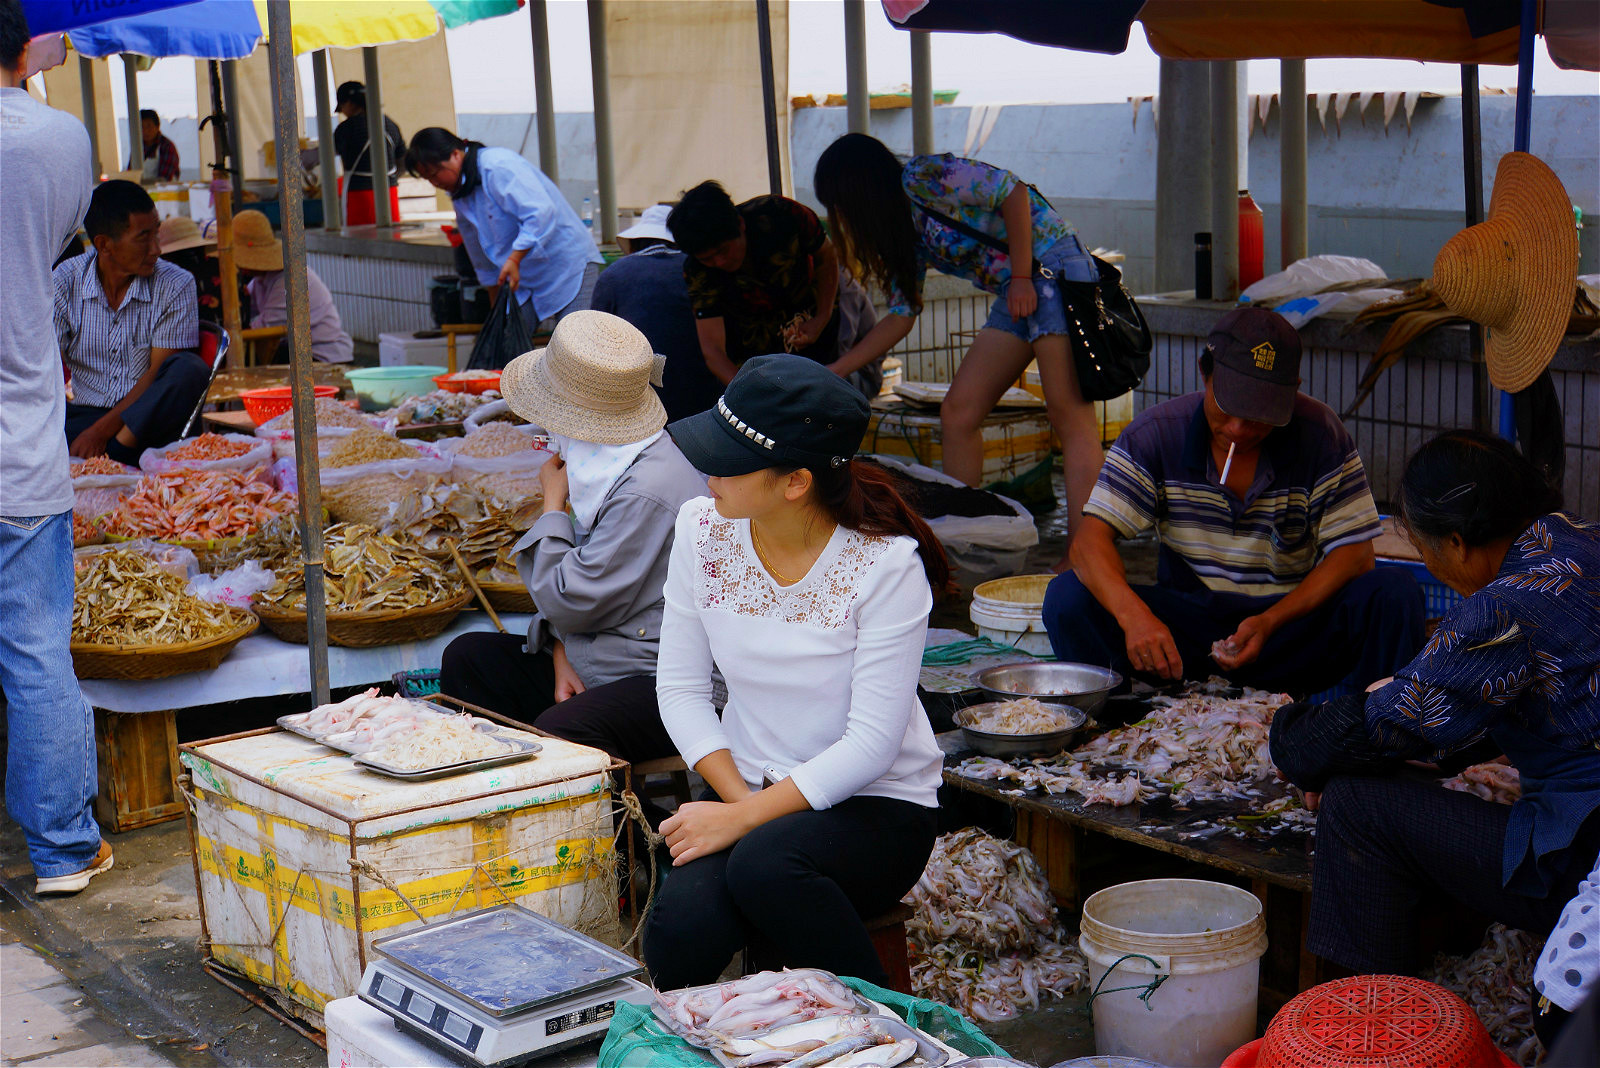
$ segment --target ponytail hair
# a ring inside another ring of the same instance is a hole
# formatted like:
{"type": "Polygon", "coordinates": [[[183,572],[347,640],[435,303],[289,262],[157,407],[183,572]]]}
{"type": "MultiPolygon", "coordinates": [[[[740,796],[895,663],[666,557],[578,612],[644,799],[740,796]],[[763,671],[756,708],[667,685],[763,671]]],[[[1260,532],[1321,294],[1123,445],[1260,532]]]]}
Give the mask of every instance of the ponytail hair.
{"type": "MultiPolygon", "coordinates": [[[[806,468],[813,475],[813,489],[817,506],[837,525],[865,535],[883,537],[906,536],[915,540],[929,584],[937,599],[947,591],[952,573],[945,552],[926,521],[909,506],[886,471],[880,467],[856,459],[839,467],[806,468]]],[[[798,470],[798,465],[771,469],[780,477],[798,470]]]]}

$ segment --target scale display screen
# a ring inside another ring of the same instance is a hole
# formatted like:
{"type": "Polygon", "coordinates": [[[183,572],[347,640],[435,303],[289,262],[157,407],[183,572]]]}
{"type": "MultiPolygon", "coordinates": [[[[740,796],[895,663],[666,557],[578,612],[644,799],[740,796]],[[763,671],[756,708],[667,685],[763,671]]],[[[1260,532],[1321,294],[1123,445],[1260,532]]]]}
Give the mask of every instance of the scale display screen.
{"type": "MultiPolygon", "coordinates": [[[[502,906],[375,941],[374,948],[393,961],[498,1017],[642,973],[640,963],[600,943],[518,906],[502,906]]],[[[402,1010],[418,1021],[428,1019],[410,1008],[402,1010]]],[[[376,996],[386,1002],[381,984],[376,996]]]]}

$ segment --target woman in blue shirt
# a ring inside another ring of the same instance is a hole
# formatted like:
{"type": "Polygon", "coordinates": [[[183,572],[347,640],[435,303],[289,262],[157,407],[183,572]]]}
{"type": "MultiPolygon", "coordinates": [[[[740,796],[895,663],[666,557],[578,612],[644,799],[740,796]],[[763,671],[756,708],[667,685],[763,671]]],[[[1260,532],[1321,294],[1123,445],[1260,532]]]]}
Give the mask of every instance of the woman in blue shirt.
{"type": "Polygon", "coordinates": [[[1082,399],[1070,350],[1068,319],[1056,278],[1096,282],[1097,269],[1070,225],[1037,192],[1006,170],[949,154],[918,156],[903,163],[874,137],[850,133],[834,142],[819,158],[814,175],[815,194],[828,210],[830,230],[851,270],[887,294],[889,314],[831,367],[844,377],[887,352],[910,332],[921,310],[924,274],[930,265],[997,296],[989,317],[957,370],[941,412],[944,471],[972,486],[981,483],[983,455],[981,426],[1007,388],[1019,379],[1031,358],[1037,358],[1049,418],[1063,446],[1066,490],[1074,528],[1102,464],[1101,432],[1092,404],[1082,399]],[[951,225],[940,216],[963,223],[1007,245],[1004,252],[951,225]]]}
{"type": "Polygon", "coordinates": [[[1271,755],[1282,776],[1303,789],[1319,814],[1308,949],[1356,972],[1416,974],[1416,921],[1440,897],[1451,897],[1500,922],[1541,936],[1549,930],[1600,850],[1600,528],[1561,512],[1562,496],[1509,442],[1483,433],[1458,429],[1427,442],[1409,461],[1402,483],[1401,518],[1429,571],[1466,598],[1446,614],[1416,659],[1364,695],[1285,707],[1272,723],[1271,755]],[[1403,761],[1471,763],[1501,752],[1521,774],[1521,798],[1510,807],[1441,788],[1435,780],[1406,774],[1403,761]],[[1494,751],[1459,756],[1483,741],[1494,751]]]}

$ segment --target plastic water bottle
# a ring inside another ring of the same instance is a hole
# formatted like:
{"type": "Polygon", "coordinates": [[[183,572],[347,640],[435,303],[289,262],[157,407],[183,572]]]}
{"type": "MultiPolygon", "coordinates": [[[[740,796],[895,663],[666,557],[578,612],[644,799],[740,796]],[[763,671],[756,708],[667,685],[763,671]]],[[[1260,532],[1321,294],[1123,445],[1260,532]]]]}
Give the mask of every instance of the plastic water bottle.
{"type": "Polygon", "coordinates": [[[594,228],[594,220],[593,203],[590,197],[587,196],[583,198],[581,210],[581,219],[586,230],[592,237],[594,228]]]}

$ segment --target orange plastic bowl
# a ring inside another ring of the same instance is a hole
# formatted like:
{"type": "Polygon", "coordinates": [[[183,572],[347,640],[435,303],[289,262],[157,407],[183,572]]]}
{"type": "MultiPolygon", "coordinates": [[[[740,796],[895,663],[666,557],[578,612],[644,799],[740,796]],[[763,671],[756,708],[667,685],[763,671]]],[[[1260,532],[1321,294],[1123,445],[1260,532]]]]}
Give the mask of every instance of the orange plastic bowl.
{"type": "Polygon", "coordinates": [[[492,377],[482,377],[467,379],[459,378],[452,374],[434,376],[433,381],[437,388],[450,392],[479,394],[492,390],[498,390],[500,386],[500,375],[497,371],[492,377]]]}
{"type": "Polygon", "coordinates": [[[1222,1068],[1500,1068],[1511,1068],[1515,1064],[1496,1047],[1485,1028],[1462,998],[1436,985],[1405,976],[1364,975],[1322,984],[1297,996],[1276,1014],[1262,1037],[1237,1050],[1223,1062],[1222,1068]]]}
{"type": "MultiPolygon", "coordinates": [[[[247,413],[257,427],[289,410],[292,398],[291,386],[261,388],[242,391],[240,397],[247,413]]],[[[331,385],[314,385],[314,398],[335,398],[339,391],[339,387],[331,385]]]]}

